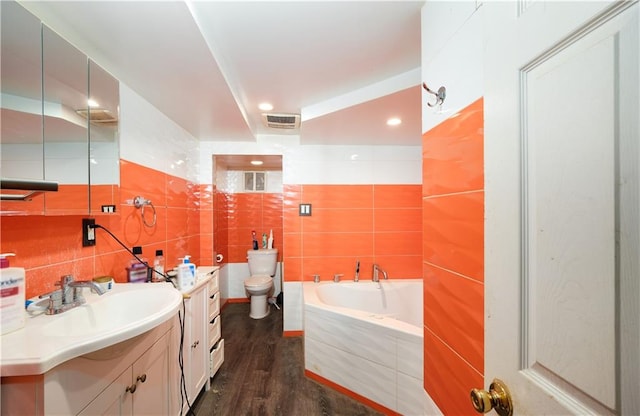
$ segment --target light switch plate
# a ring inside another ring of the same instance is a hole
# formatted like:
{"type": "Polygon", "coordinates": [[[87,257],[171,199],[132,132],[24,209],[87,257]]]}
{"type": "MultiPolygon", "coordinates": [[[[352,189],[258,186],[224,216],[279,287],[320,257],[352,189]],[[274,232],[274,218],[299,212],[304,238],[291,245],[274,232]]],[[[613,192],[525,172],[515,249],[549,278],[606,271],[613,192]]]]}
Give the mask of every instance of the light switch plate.
{"type": "Polygon", "coordinates": [[[299,216],[311,216],[312,214],[312,205],[310,204],[300,204],[299,207],[299,216]]]}

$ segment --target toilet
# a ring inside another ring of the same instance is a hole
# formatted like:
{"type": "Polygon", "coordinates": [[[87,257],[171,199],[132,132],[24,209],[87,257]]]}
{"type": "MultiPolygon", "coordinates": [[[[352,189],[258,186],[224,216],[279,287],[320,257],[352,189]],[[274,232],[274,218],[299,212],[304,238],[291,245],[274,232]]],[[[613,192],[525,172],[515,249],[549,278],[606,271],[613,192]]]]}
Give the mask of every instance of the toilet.
{"type": "Polygon", "coordinates": [[[272,293],[274,287],[273,278],[276,272],[277,260],[277,249],[262,249],[258,250],[248,250],[247,255],[250,277],[244,280],[244,284],[247,295],[250,299],[250,317],[254,319],[260,319],[266,317],[269,313],[269,308],[267,300],[268,296],[272,293]]]}

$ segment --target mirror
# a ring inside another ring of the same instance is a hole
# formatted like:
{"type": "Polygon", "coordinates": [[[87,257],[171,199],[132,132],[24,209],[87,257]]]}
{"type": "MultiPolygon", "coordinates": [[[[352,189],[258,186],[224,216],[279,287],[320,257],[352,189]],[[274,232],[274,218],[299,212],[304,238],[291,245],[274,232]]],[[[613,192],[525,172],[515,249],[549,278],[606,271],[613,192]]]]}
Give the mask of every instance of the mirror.
{"type": "Polygon", "coordinates": [[[91,215],[115,212],[116,206],[119,199],[119,151],[118,142],[119,94],[119,84],[117,80],[93,61],[89,60],[89,105],[87,117],[89,121],[89,142],[90,146],[89,165],[89,181],[90,185],[89,194],[91,215]]]}
{"type": "MultiPolygon", "coordinates": [[[[1,157],[0,174],[1,178],[12,178],[40,180],[44,179],[43,140],[42,133],[42,95],[41,72],[42,65],[41,48],[41,22],[17,3],[2,1],[0,5],[1,11],[1,92],[0,153],[1,157]]],[[[38,196],[30,201],[22,202],[0,201],[0,211],[4,214],[24,215],[44,213],[44,197],[38,196]]],[[[3,191],[3,193],[25,193],[17,191],[3,191]]]]}
{"type": "MultiPolygon", "coordinates": [[[[2,97],[1,101],[0,174],[3,179],[44,180],[59,183],[58,191],[37,196],[25,202],[0,201],[0,214],[5,215],[89,215],[114,211],[119,197],[119,157],[118,136],[119,82],[80,51],[64,40],[18,3],[13,1],[1,1],[1,77],[2,97]],[[97,104],[89,105],[89,97],[97,104]]],[[[1,193],[23,195],[29,192],[4,190],[1,193]]]]}
{"type": "Polygon", "coordinates": [[[58,192],[45,195],[45,215],[89,214],[89,167],[88,120],[85,116],[88,106],[88,61],[86,56],[50,29],[43,25],[42,34],[43,60],[42,64],[43,100],[44,179],[60,183],[58,192]]]}

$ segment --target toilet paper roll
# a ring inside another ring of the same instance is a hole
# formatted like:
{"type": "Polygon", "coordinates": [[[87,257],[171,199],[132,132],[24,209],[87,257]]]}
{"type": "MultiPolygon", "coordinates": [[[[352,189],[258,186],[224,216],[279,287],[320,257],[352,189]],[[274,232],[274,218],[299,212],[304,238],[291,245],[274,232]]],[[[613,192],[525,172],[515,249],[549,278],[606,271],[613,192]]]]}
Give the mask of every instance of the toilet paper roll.
{"type": "Polygon", "coordinates": [[[217,254],[216,257],[216,261],[217,263],[221,263],[222,262],[224,257],[223,256],[222,254],[217,254]]]}

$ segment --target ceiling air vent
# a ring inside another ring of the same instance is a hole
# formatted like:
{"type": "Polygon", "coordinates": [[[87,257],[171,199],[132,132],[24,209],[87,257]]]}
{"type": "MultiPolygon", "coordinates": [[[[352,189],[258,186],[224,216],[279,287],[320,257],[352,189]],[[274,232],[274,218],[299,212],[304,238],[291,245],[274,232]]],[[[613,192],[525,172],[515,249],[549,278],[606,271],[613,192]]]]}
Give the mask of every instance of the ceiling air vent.
{"type": "Polygon", "coordinates": [[[84,118],[88,118],[91,123],[102,124],[116,124],[118,120],[109,110],[98,108],[92,108],[88,109],[80,109],[76,110],[76,113],[84,118]]]}
{"type": "Polygon", "coordinates": [[[284,129],[295,129],[299,128],[300,122],[300,114],[273,114],[263,113],[262,117],[264,125],[271,128],[284,129]]]}

